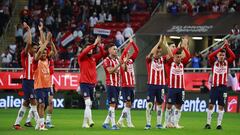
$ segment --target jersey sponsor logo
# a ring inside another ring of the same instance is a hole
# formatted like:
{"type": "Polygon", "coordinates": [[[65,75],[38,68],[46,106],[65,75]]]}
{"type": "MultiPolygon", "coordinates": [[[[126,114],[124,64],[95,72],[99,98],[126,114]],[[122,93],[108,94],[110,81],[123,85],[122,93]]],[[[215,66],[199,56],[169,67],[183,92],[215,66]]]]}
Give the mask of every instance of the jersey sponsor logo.
{"type": "MultiPolygon", "coordinates": [[[[12,96],[8,96],[4,97],[1,97],[0,100],[0,108],[16,108],[21,107],[21,105],[24,99],[18,97],[12,96]]],[[[64,108],[64,98],[54,98],[53,101],[54,108],[64,108]]]]}
{"type": "Polygon", "coordinates": [[[229,96],[227,102],[228,100],[227,105],[227,112],[237,112],[238,101],[238,97],[236,96],[229,96]]]}
{"type": "Polygon", "coordinates": [[[184,74],[183,69],[184,68],[178,68],[172,67],[171,71],[172,69],[172,74],[177,75],[183,75],[184,74]]]}
{"type": "Polygon", "coordinates": [[[164,70],[164,65],[159,63],[153,62],[152,66],[153,70],[159,71],[164,70]]]}
{"type": "Polygon", "coordinates": [[[214,73],[219,74],[223,74],[227,73],[227,66],[221,66],[219,67],[215,66],[214,69],[214,73]]]}

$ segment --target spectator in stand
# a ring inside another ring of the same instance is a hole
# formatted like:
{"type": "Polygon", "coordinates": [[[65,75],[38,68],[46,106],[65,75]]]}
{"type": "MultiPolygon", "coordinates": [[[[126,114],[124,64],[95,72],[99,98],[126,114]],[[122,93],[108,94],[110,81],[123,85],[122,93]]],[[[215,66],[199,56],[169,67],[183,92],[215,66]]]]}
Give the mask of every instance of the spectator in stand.
{"type": "Polygon", "coordinates": [[[45,24],[48,29],[52,32],[53,32],[53,28],[55,20],[54,19],[52,15],[50,14],[52,13],[47,13],[47,16],[45,20],[45,24]]]}
{"type": "Polygon", "coordinates": [[[193,58],[191,59],[192,63],[192,67],[195,68],[201,68],[201,63],[202,59],[199,53],[196,52],[193,58]]]}
{"type": "Polygon", "coordinates": [[[112,22],[112,14],[108,11],[107,10],[106,18],[105,22],[112,22]]]}
{"type": "Polygon", "coordinates": [[[103,9],[101,13],[99,13],[99,21],[100,23],[104,23],[106,19],[106,14],[104,10],[103,9]]]}
{"type": "Polygon", "coordinates": [[[178,6],[177,2],[173,1],[172,3],[173,4],[168,7],[168,12],[172,14],[173,15],[177,15],[179,11],[179,4],[178,6]]]}
{"type": "Polygon", "coordinates": [[[9,53],[9,48],[7,48],[5,52],[1,54],[1,60],[3,69],[4,68],[10,67],[11,65],[10,64],[12,61],[12,56],[10,52],[9,53]]]}
{"type": "Polygon", "coordinates": [[[201,83],[200,90],[201,94],[204,94],[209,92],[209,89],[206,84],[206,80],[202,80],[202,85],[201,83]]]}
{"type": "Polygon", "coordinates": [[[24,9],[20,12],[20,16],[21,22],[27,22],[29,25],[30,23],[29,24],[31,17],[30,9],[29,11],[28,6],[24,6],[24,9]]]}
{"type": "Polygon", "coordinates": [[[220,7],[219,6],[218,1],[214,1],[214,4],[212,6],[212,12],[215,13],[219,12],[220,11],[220,7]]]}
{"type": "Polygon", "coordinates": [[[92,16],[89,18],[90,28],[91,32],[92,32],[94,27],[98,22],[97,14],[95,11],[92,16]]]}
{"type": "Polygon", "coordinates": [[[23,30],[21,24],[17,24],[19,25],[15,26],[15,30],[16,28],[15,33],[15,38],[16,42],[18,45],[22,45],[23,43],[23,30]]]}
{"type": "Polygon", "coordinates": [[[130,8],[129,3],[125,0],[124,0],[122,5],[121,8],[122,15],[122,19],[124,22],[128,22],[129,24],[130,20],[130,8]]]}
{"type": "Polygon", "coordinates": [[[116,35],[115,36],[115,43],[117,47],[118,47],[124,43],[124,38],[120,31],[117,31],[116,35]]]}
{"type": "Polygon", "coordinates": [[[72,58],[71,58],[69,67],[70,69],[74,69],[79,68],[77,55],[76,55],[72,58]]]}
{"type": "Polygon", "coordinates": [[[124,36],[125,40],[126,40],[132,36],[133,34],[133,30],[130,24],[127,24],[127,26],[123,31],[122,35],[124,36]]]}

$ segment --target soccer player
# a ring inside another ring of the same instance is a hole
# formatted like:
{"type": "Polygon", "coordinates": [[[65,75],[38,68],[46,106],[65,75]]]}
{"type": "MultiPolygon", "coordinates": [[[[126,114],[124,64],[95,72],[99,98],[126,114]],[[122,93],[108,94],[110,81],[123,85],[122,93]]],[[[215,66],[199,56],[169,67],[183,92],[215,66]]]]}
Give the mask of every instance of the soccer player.
{"type": "Polygon", "coordinates": [[[102,47],[100,46],[101,38],[99,35],[96,39],[94,43],[95,44],[89,45],[84,49],[82,51],[79,55],[78,57],[78,61],[80,68],[80,87],[83,94],[85,103],[85,107],[83,123],[82,127],[85,128],[93,127],[94,125],[94,123],[92,119],[92,114],[91,109],[93,98],[93,91],[95,86],[97,82],[97,77],[96,64],[104,55],[104,51],[102,47]],[[97,48],[95,47],[99,47],[100,48],[100,52],[96,54],[93,54],[93,49],[97,48]]]}
{"type": "MultiPolygon", "coordinates": [[[[169,121],[165,121],[164,126],[166,128],[174,128],[174,115],[175,107],[173,104],[170,112],[170,114],[169,121]]],[[[166,41],[166,36],[164,40],[166,42],[163,42],[167,45],[165,46],[169,46],[169,52],[167,56],[169,56],[166,58],[171,59],[169,58],[173,57],[173,54],[176,50],[177,49],[175,43],[172,42],[168,43],[166,41]]],[[[189,40],[188,41],[188,36],[184,36],[181,41],[180,43],[179,41],[178,48],[185,46],[188,46],[189,40]]],[[[166,77],[166,82],[168,85],[169,81],[169,76],[171,65],[170,65],[166,63],[165,65],[166,77]]],[[[166,93],[167,95],[167,92],[166,93]]]]}
{"type": "Polygon", "coordinates": [[[134,43],[132,38],[130,38],[130,42],[127,46],[122,53],[120,60],[123,61],[124,57],[128,59],[128,61],[120,67],[121,77],[121,84],[122,90],[121,88],[121,93],[123,97],[124,104],[124,108],[121,115],[119,121],[118,119],[117,125],[121,127],[124,127],[123,121],[125,117],[127,121],[127,127],[132,128],[135,126],[132,124],[131,115],[130,109],[131,109],[133,101],[134,101],[134,93],[135,81],[134,68],[133,66],[134,62],[138,55],[139,51],[139,50],[136,44],[134,43]],[[132,46],[134,50],[134,51],[132,55],[130,57],[129,51],[132,46]]]}
{"type": "Polygon", "coordinates": [[[37,122],[39,117],[37,111],[34,89],[33,70],[32,63],[35,52],[36,53],[38,46],[38,44],[32,42],[31,30],[29,26],[24,21],[23,25],[25,29],[27,29],[28,34],[26,47],[22,50],[21,55],[21,59],[23,70],[23,74],[22,87],[24,94],[24,101],[20,109],[19,110],[17,118],[14,125],[13,124],[13,128],[17,130],[21,130],[22,128],[20,125],[20,123],[22,119],[23,118],[27,108],[29,107],[29,104],[31,104],[31,112],[33,115],[36,122],[37,122]]]}
{"type": "Polygon", "coordinates": [[[53,42],[51,38],[51,42],[50,45],[51,43],[50,50],[51,50],[49,54],[48,52],[49,66],[51,79],[51,88],[49,97],[49,101],[48,101],[49,103],[47,107],[46,123],[46,127],[49,128],[54,128],[54,124],[53,126],[52,121],[51,117],[52,119],[53,107],[53,96],[55,92],[55,85],[52,81],[53,80],[52,77],[53,79],[54,69],[54,56],[55,58],[57,54],[57,50],[54,43],[53,42]]]}
{"type": "Polygon", "coordinates": [[[227,95],[227,83],[229,68],[229,64],[231,64],[235,59],[236,58],[234,53],[233,52],[229,47],[227,40],[225,40],[225,43],[223,48],[220,48],[215,51],[208,56],[209,62],[212,67],[212,77],[211,75],[212,84],[210,92],[210,96],[209,105],[207,113],[207,124],[205,125],[205,129],[211,129],[211,125],[212,115],[214,111],[213,108],[217,100],[218,102],[218,111],[217,128],[215,129],[222,129],[222,122],[224,111],[224,106],[226,101],[227,95]],[[226,52],[228,53],[229,57],[230,58],[226,58],[226,52]],[[216,58],[217,56],[217,60],[216,58]]]}
{"type": "Polygon", "coordinates": [[[167,99],[167,103],[165,115],[165,122],[164,127],[166,127],[165,123],[166,124],[169,120],[171,115],[171,110],[173,105],[175,106],[174,113],[174,127],[177,128],[184,128],[181,126],[179,126],[179,122],[181,115],[181,107],[184,102],[184,98],[185,94],[184,90],[185,86],[184,73],[184,64],[185,66],[188,62],[190,58],[190,54],[187,49],[189,47],[186,45],[183,46],[174,51],[173,56],[167,63],[170,67],[169,79],[168,86],[169,89],[167,99]],[[184,52],[185,57],[183,59],[183,54],[182,49],[184,52]]]}
{"type": "MultiPolygon", "coordinates": [[[[165,73],[164,64],[167,60],[167,57],[165,56],[163,57],[162,55],[163,41],[165,42],[166,38],[161,35],[159,40],[158,42],[153,48],[146,58],[146,63],[148,75],[148,80],[147,84],[148,88],[147,100],[146,111],[146,125],[144,129],[148,131],[151,127],[151,111],[152,111],[156,98],[156,105],[157,119],[157,123],[156,128],[161,129],[162,127],[162,104],[164,96],[164,90],[166,87],[165,73]]],[[[169,54],[169,49],[166,45],[165,48],[166,46],[169,54]]]]}
{"type": "Polygon", "coordinates": [[[51,35],[49,32],[47,35],[47,39],[43,44],[41,41],[40,46],[40,47],[34,58],[33,62],[34,78],[35,78],[34,83],[34,88],[36,93],[36,97],[38,102],[38,109],[39,117],[40,117],[35,129],[43,130],[47,130],[45,127],[44,120],[45,106],[48,106],[48,102],[51,89],[51,79],[49,65],[49,61],[47,55],[47,49],[46,47],[50,40],[51,36],[51,35]]]}
{"type": "Polygon", "coordinates": [[[108,99],[109,107],[108,114],[102,126],[102,127],[106,129],[110,129],[110,125],[109,122],[111,122],[112,126],[111,130],[116,130],[120,129],[116,126],[115,119],[115,108],[117,107],[119,94],[120,86],[120,66],[125,62],[128,60],[125,57],[123,63],[121,62],[119,60],[117,52],[117,46],[116,48],[115,44],[112,43],[106,46],[109,54],[104,60],[103,65],[106,75],[106,84],[108,99]]]}

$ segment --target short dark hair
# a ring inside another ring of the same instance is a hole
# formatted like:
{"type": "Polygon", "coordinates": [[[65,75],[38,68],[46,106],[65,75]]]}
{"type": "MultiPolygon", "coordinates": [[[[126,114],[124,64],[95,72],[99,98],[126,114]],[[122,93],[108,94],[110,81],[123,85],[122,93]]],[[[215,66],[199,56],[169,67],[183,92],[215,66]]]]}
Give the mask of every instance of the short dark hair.
{"type": "Polygon", "coordinates": [[[32,48],[34,46],[39,46],[39,43],[36,42],[32,42],[31,46],[32,44],[32,48]]]}
{"type": "Polygon", "coordinates": [[[175,54],[177,55],[182,54],[182,48],[179,48],[176,52],[175,54]]]}
{"type": "Polygon", "coordinates": [[[226,53],[226,50],[225,49],[221,49],[220,52],[222,53],[226,53]]]}
{"type": "Polygon", "coordinates": [[[113,44],[115,43],[110,43],[106,45],[105,46],[105,50],[107,50],[112,47],[117,45],[113,44]]]}

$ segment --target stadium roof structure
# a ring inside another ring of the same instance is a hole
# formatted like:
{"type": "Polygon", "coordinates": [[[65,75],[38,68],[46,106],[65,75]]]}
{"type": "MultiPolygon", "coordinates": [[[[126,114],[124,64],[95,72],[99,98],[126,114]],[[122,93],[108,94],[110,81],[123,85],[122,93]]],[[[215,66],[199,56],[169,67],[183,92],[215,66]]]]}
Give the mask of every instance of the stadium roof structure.
{"type": "Polygon", "coordinates": [[[212,36],[216,35],[216,36],[229,34],[234,25],[236,24],[240,25],[240,15],[239,13],[235,13],[221,14],[215,13],[217,14],[203,14],[194,16],[190,16],[186,14],[184,15],[176,15],[176,16],[169,14],[157,14],[152,17],[143,27],[138,30],[136,34],[139,35],[160,35],[160,34],[176,36],[186,35],[195,36],[212,36]]]}

